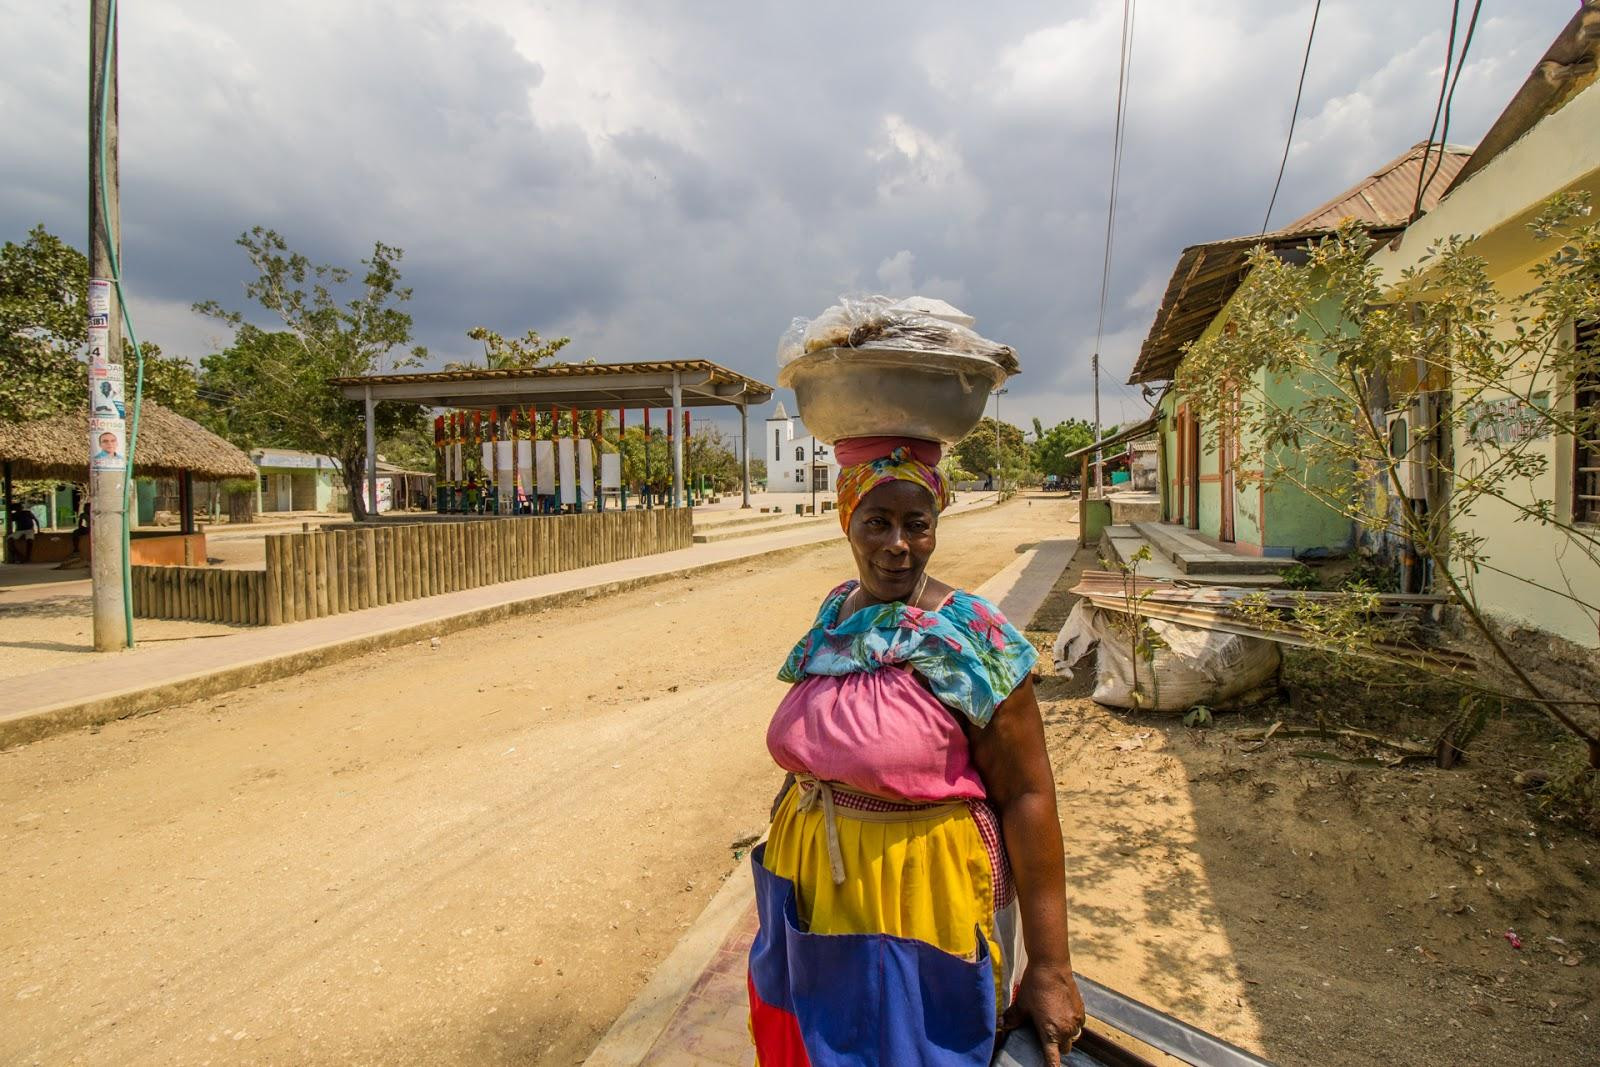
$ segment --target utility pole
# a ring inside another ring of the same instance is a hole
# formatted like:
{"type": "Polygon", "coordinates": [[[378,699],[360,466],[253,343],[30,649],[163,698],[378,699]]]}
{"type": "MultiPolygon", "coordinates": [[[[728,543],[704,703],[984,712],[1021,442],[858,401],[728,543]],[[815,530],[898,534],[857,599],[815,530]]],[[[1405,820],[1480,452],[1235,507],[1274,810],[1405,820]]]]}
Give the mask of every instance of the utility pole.
{"type": "Polygon", "coordinates": [[[997,496],[997,501],[1001,499],[1003,492],[1003,462],[1001,436],[1000,409],[999,397],[1005,394],[1008,390],[1001,388],[994,391],[995,403],[995,433],[996,443],[995,470],[995,485],[997,496]]]}
{"type": "Polygon", "coordinates": [[[113,278],[113,258],[120,258],[120,223],[118,163],[118,98],[114,28],[110,16],[111,0],[92,0],[90,28],[89,111],[89,372],[90,394],[89,486],[93,641],[95,651],[114,651],[128,644],[122,578],[122,528],[126,503],[127,425],[122,410],[124,377],[122,364],[120,308],[113,278]],[[108,414],[95,414],[95,395],[101,383],[107,383],[115,400],[108,414]],[[100,149],[102,127],[105,147],[103,172],[100,149]]]}
{"type": "Polygon", "coordinates": [[[1094,401],[1094,436],[1096,445],[1095,458],[1095,477],[1097,494],[1103,497],[1104,493],[1103,476],[1103,456],[1099,444],[1102,437],[1099,382],[1100,372],[1099,353],[1095,352],[1092,360],[1094,401]]]}

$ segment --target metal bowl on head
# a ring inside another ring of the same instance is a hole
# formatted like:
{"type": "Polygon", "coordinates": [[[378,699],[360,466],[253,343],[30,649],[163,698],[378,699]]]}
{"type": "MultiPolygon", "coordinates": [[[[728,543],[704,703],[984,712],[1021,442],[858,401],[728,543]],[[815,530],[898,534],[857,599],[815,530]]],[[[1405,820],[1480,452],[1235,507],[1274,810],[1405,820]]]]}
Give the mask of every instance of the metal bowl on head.
{"type": "Polygon", "coordinates": [[[982,419],[990,393],[1010,375],[990,359],[960,353],[876,348],[825,348],[799,356],[780,369],[778,384],[795,391],[801,420],[812,434],[828,443],[860,436],[900,436],[952,444],[964,438],[982,419]]]}

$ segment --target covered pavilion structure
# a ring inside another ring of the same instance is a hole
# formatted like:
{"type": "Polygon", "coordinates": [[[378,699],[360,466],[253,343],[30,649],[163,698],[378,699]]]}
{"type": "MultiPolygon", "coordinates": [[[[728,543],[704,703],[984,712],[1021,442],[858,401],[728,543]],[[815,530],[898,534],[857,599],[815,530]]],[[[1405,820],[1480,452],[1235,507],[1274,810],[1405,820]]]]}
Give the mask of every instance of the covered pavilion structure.
{"type": "MultiPolygon", "coordinates": [[[[147,399],[142,406],[133,474],[141,478],[174,478],[178,483],[180,527],[177,531],[140,531],[132,537],[131,558],[134,563],[181,563],[191,558],[205,559],[204,535],[194,527],[194,480],[218,482],[237,480],[255,482],[258,470],[246,453],[199,424],[147,399]]],[[[85,484],[89,481],[89,415],[86,404],[81,410],[25,422],[0,423],[0,479],[3,483],[5,535],[9,543],[14,480],[33,480],[85,484]]]]}
{"type": "MultiPolygon", "coordinates": [[[[477,369],[346,377],[331,380],[345,397],[365,403],[368,498],[376,500],[377,469],[374,410],[381,402],[402,402],[438,408],[530,407],[579,411],[670,409],[669,427],[679,411],[699,407],[734,407],[740,411],[743,505],[750,507],[748,407],[769,402],[774,387],[707,360],[685,359],[626,363],[575,363],[523,369],[477,369]]],[[[681,506],[686,501],[683,458],[684,434],[672,434],[671,462],[674,505],[681,506]]]]}

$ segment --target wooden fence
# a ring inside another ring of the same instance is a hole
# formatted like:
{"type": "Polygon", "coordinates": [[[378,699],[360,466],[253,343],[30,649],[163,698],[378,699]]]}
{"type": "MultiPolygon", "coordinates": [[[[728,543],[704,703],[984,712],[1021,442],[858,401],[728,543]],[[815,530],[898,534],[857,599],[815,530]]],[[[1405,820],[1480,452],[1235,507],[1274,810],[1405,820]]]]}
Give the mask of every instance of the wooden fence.
{"type": "Polygon", "coordinates": [[[652,511],[333,527],[311,532],[267,535],[265,570],[138,566],[133,568],[133,606],[136,617],[263,625],[293,622],[673,550],[692,545],[692,520],[689,508],[652,511]]]}

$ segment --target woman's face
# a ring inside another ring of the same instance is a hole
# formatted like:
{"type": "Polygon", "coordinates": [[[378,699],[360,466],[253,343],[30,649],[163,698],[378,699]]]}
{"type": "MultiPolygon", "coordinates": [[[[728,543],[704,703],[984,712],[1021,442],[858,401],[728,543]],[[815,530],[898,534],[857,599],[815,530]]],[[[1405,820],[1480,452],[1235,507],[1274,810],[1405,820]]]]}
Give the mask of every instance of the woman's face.
{"type": "Polygon", "coordinates": [[[850,519],[848,538],[864,590],[876,602],[906,601],[916,588],[935,549],[937,516],[931,495],[922,487],[910,482],[896,480],[876,487],[863,497],[850,519]]]}

